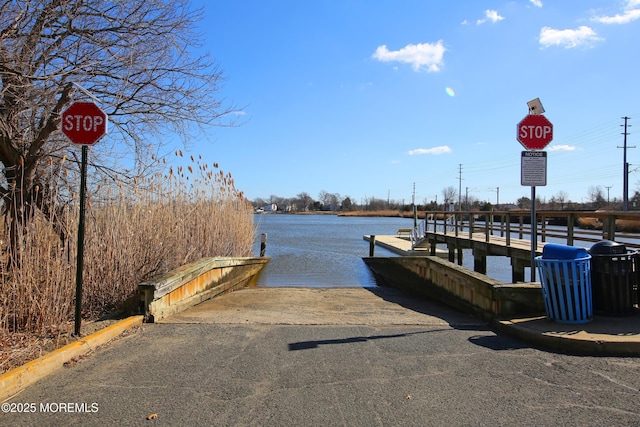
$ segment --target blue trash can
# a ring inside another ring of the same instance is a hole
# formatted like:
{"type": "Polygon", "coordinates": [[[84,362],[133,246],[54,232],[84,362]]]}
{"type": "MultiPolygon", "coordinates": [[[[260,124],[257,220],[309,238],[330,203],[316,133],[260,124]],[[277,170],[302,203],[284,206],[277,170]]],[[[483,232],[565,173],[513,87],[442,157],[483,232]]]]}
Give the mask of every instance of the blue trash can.
{"type": "Polygon", "coordinates": [[[548,243],[543,248],[542,256],[536,257],[535,262],[539,272],[546,313],[549,318],[559,323],[578,324],[590,322],[593,318],[592,291],[590,265],[591,255],[583,248],[548,243]]]}

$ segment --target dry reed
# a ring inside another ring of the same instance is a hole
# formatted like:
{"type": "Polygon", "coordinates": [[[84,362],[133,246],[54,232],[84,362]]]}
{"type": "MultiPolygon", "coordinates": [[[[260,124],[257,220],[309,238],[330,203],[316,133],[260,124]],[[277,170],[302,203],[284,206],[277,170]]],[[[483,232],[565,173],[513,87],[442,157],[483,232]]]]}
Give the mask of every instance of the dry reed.
{"type": "MultiPolygon", "coordinates": [[[[640,232],[640,221],[619,219],[615,221],[615,231],[634,233],[640,232]]],[[[601,230],[603,227],[603,220],[596,218],[586,218],[577,218],[576,223],[580,228],[592,230],[601,230]]]]}
{"type": "MultiPolygon", "coordinates": [[[[123,309],[128,299],[133,299],[138,282],[200,258],[212,256],[251,256],[255,232],[252,207],[235,187],[231,174],[226,174],[215,164],[211,167],[191,157],[191,165],[133,181],[129,185],[100,183],[90,183],[86,213],[82,311],[84,319],[91,319],[123,309]]],[[[21,229],[21,245],[12,268],[6,261],[12,253],[6,252],[0,267],[0,346],[12,334],[54,335],[65,329],[73,318],[75,293],[77,227],[79,209],[75,200],[58,219],[69,234],[65,241],[54,230],[53,219],[38,215],[21,229]]],[[[60,199],[55,192],[50,191],[53,203],[60,199]]]]}

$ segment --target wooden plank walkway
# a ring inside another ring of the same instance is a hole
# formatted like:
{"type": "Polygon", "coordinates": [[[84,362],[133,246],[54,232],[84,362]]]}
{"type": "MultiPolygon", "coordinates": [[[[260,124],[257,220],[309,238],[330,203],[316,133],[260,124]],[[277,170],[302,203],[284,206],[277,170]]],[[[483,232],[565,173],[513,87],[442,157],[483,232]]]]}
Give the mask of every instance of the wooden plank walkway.
{"type": "MultiPolygon", "coordinates": [[[[488,255],[505,256],[517,256],[520,258],[525,258],[530,257],[531,249],[531,240],[510,238],[507,245],[507,238],[479,232],[472,233],[471,235],[467,232],[460,232],[457,237],[453,231],[445,233],[440,231],[437,232],[429,231],[425,233],[425,238],[416,245],[416,248],[429,248],[432,242],[449,244],[452,243],[456,246],[466,248],[479,248],[488,251],[488,255]]],[[[545,242],[538,241],[536,247],[536,255],[541,255],[545,242]]]]}
{"type": "MultiPolygon", "coordinates": [[[[459,232],[457,236],[454,231],[445,232],[441,231],[426,231],[424,239],[416,244],[416,248],[420,247],[434,249],[437,244],[447,244],[448,258],[452,263],[457,257],[460,266],[462,262],[462,249],[471,249],[474,257],[474,271],[485,274],[487,270],[486,257],[491,256],[505,256],[511,258],[512,274],[512,283],[525,282],[525,268],[532,265],[531,240],[501,237],[483,232],[459,232]]],[[[537,241],[535,256],[541,255],[545,242],[537,241]]]]}
{"type": "MultiPolygon", "coordinates": [[[[412,250],[410,239],[405,237],[388,235],[373,235],[374,244],[384,248],[396,254],[404,256],[425,256],[430,255],[430,247],[417,247],[412,250]]],[[[436,256],[444,257],[445,259],[448,255],[448,251],[441,249],[436,249],[436,256]]],[[[363,239],[371,243],[372,237],[371,235],[364,235],[363,239]]]]}
{"type": "MultiPolygon", "coordinates": [[[[410,238],[402,236],[378,235],[364,235],[363,239],[370,242],[370,256],[373,256],[374,245],[382,247],[396,254],[404,256],[428,256],[433,255],[448,259],[452,262],[456,261],[462,266],[462,249],[471,249],[474,259],[474,270],[479,273],[486,274],[486,257],[491,256],[505,256],[511,259],[513,283],[525,282],[525,268],[531,266],[531,240],[501,237],[481,232],[470,233],[466,232],[460,232],[457,237],[454,231],[444,232],[427,231],[424,238],[413,247],[410,238]],[[437,244],[447,244],[447,249],[438,248],[437,244]]],[[[541,255],[545,242],[537,241],[536,256],[541,255]]]]}

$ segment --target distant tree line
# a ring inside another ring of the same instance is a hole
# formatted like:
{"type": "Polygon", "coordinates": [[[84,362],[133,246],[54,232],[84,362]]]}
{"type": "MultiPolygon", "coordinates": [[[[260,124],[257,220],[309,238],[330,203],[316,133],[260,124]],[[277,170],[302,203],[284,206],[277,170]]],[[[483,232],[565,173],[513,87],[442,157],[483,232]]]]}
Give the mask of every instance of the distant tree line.
{"type": "MultiPolygon", "coordinates": [[[[400,200],[384,199],[373,197],[365,197],[358,201],[349,196],[343,196],[338,193],[332,193],[322,190],[315,200],[308,192],[302,192],[293,197],[288,198],[272,195],[268,198],[257,198],[252,201],[253,208],[270,211],[297,212],[322,211],[344,212],[353,211],[377,211],[388,210],[409,211],[413,209],[412,200],[400,200]]],[[[524,196],[517,199],[515,203],[510,202],[497,205],[485,200],[480,200],[467,191],[459,196],[458,191],[452,186],[442,188],[440,199],[437,194],[431,199],[416,200],[416,209],[420,211],[430,211],[454,209],[482,211],[518,209],[531,209],[531,198],[524,196]]],[[[592,186],[588,188],[587,198],[578,202],[572,201],[566,191],[560,191],[549,198],[542,196],[536,197],[536,205],[537,209],[554,210],[582,210],[601,209],[622,210],[622,200],[615,197],[611,199],[602,186],[592,186]]],[[[629,209],[640,209],[640,191],[636,191],[629,199],[629,209]]]]}
{"type": "Polygon", "coordinates": [[[338,193],[330,193],[323,190],[318,195],[316,200],[306,192],[302,192],[293,197],[288,198],[272,195],[268,198],[257,198],[252,201],[253,206],[257,209],[274,210],[290,212],[327,211],[336,211],[375,210],[402,209],[402,203],[394,200],[384,200],[373,197],[365,197],[359,203],[349,196],[343,196],[338,193]]]}

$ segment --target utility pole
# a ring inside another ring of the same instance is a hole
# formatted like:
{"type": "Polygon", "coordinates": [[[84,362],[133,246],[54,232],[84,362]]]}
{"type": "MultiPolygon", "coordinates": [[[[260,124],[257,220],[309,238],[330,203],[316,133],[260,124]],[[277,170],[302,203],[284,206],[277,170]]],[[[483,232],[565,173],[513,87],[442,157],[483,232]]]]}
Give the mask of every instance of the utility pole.
{"type": "Polygon", "coordinates": [[[607,208],[610,208],[610,188],[611,190],[612,186],[605,186],[605,187],[607,190],[607,208]]]}
{"type": "Polygon", "coordinates": [[[623,148],[623,211],[628,211],[628,183],[629,165],[627,161],[627,148],[637,148],[634,146],[628,147],[627,144],[627,134],[628,136],[627,127],[631,127],[627,123],[630,118],[626,116],[622,117],[624,121],[624,129],[623,133],[624,139],[623,147],[616,147],[619,148],[623,148]]]}
{"type": "Polygon", "coordinates": [[[464,187],[466,188],[465,197],[465,201],[466,209],[468,212],[469,208],[468,195],[469,187],[464,187]]]}
{"type": "Polygon", "coordinates": [[[415,195],[416,185],[414,181],[413,185],[412,202],[412,204],[415,204],[415,195]]]}
{"type": "Polygon", "coordinates": [[[496,204],[493,210],[497,210],[498,209],[499,201],[499,187],[495,187],[495,190],[494,188],[490,188],[487,190],[491,191],[495,191],[497,195],[496,196],[496,204]]]}
{"type": "Polygon", "coordinates": [[[462,209],[461,202],[461,190],[462,172],[462,164],[459,164],[459,191],[458,193],[459,197],[458,204],[458,208],[461,212],[462,209]]]}
{"type": "Polygon", "coordinates": [[[416,185],[414,181],[413,185],[412,204],[412,210],[414,222],[414,229],[417,229],[417,212],[415,202],[415,191],[416,185]]]}

